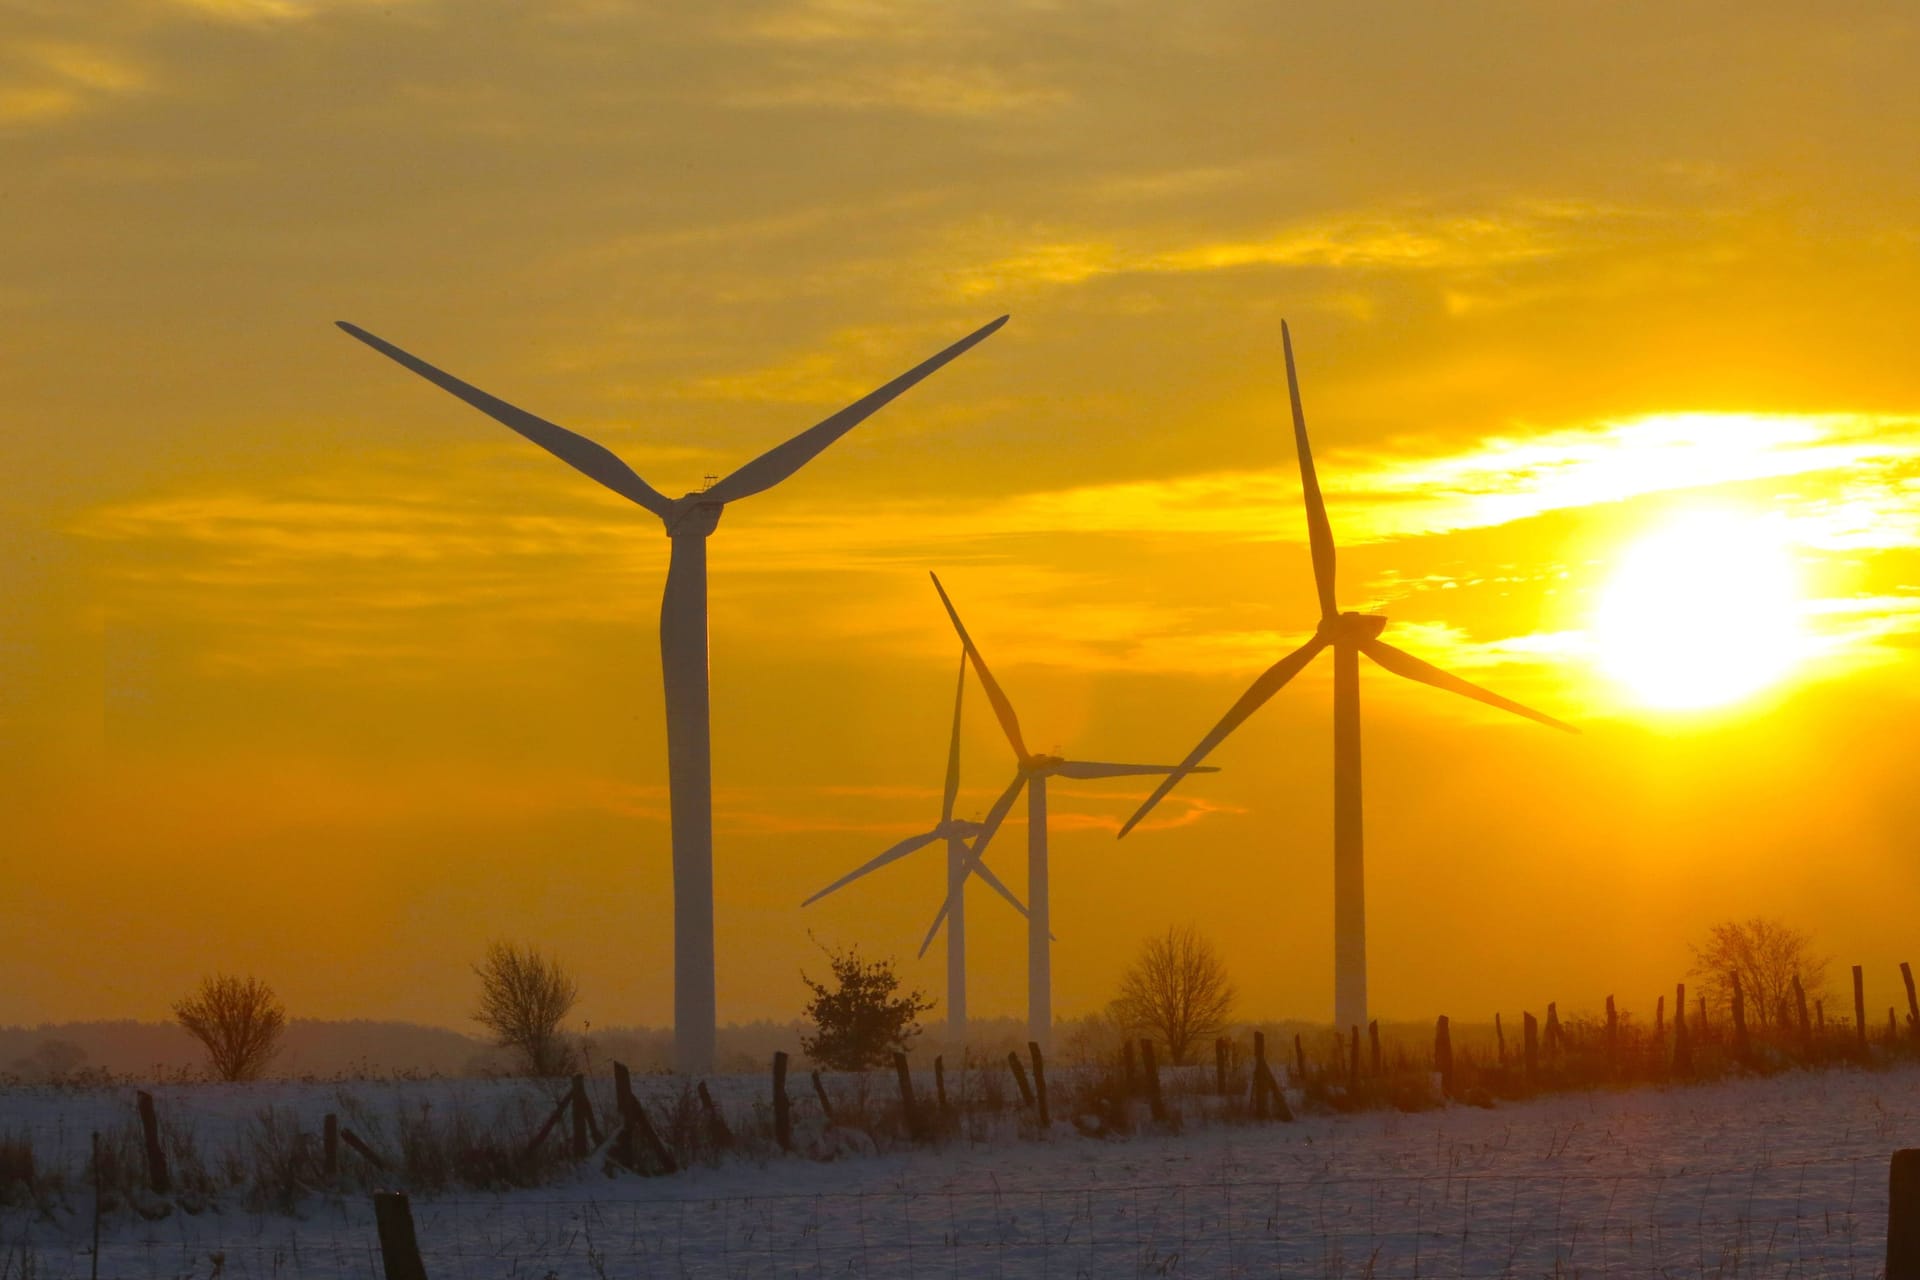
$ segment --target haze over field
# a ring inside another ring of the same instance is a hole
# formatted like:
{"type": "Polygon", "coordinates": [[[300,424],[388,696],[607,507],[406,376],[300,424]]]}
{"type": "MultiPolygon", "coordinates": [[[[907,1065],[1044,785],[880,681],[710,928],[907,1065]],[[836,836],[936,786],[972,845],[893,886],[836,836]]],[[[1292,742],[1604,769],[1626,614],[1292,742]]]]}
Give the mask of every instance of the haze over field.
{"type": "MultiPolygon", "coordinates": [[[[1363,674],[1371,1000],[1382,1018],[1653,1002],[1713,919],[1780,915],[1876,975],[1912,956],[1920,458],[1920,174],[1901,162],[1920,123],[1920,18],[1899,5],[1555,8],[1353,5],[1309,15],[1262,4],[885,6],[845,0],[669,7],[436,0],[0,0],[5,430],[0,430],[0,1022],[156,1016],[206,970],[257,971],[299,1016],[468,1024],[473,963],[488,937],[527,937],[568,959],[596,1024],[668,1021],[670,893],[656,619],[668,548],[654,521],[332,329],[344,317],[614,449],[669,495],[695,489],[1002,311],[1008,328],[867,422],[790,482],[730,511],[710,553],[720,1019],[791,1018],[820,939],[910,956],[944,888],[931,857],[798,910],[801,898],[924,823],[938,803],[957,645],[925,573],[938,570],[1039,750],[1110,760],[1179,759],[1262,668],[1310,634],[1317,619],[1279,349],[1289,319],[1348,606],[1388,614],[1395,643],[1585,729],[1568,739],[1434,690],[1363,674]]],[[[1194,919],[1220,942],[1251,1016],[1326,1016],[1331,975],[1330,670],[1286,688],[1121,844],[1111,837],[1149,787],[1052,788],[1055,1010],[1072,1017],[1100,1006],[1140,937],[1194,919]]],[[[1020,922],[975,887],[972,1004],[980,1017],[1025,1011],[1020,922]]],[[[1008,750],[971,690],[960,813],[978,818],[1006,780],[1008,750]]],[[[1025,882],[1018,808],[989,860],[1016,888],[1025,882]]],[[[939,991],[939,951],[906,969],[939,991]]]]}

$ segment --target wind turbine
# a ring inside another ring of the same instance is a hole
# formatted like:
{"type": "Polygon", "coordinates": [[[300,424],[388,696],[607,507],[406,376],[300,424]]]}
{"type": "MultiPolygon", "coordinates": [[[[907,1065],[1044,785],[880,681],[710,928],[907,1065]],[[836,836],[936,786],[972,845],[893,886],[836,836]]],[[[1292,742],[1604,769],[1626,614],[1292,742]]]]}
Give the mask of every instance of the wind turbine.
{"type": "Polygon", "coordinates": [[[1237,727],[1327,647],[1333,648],[1335,664],[1334,766],[1335,924],[1335,1017],[1337,1028],[1365,1025],[1368,1021],[1364,896],[1358,658],[1363,653],[1391,673],[1468,697],[1571,733],[1578,729],[1461,679],[1378,639],[1388,619],[1382,616],[1338,611],[1335,599],[1335,549],[1308,442],[1288,328],[1282,323],[1283,348],[1321,619],[1313,637],[1262,673],[1174,772],[1170,773],[1120,830],[1123,838],[1171,789],[1237,727]]]}
{"type": "MultiPolygon", "coordinates": [[[[1050,1045],[1051,1014],[1049,869],[1047,827],[1047,778],[1057,776],[1078,780],[1174,773],[1175,766],[1120,764],[1072,760],[1027,751],[1013,707],[984,662],[936,575],[930,575],[962,644],[1017,759],[1017,773],[990,810],[967,855],[968,869],[987,875],[982,855],[1024,787],[1028,789],[1028,899],[1029,1039],[1044,1046],[1050,1045]]],[[[958,889],[951,889],[919,951],[923,956],[944,919],[959,903],[958,889]]]]}
{"type": "Polygon", "coordinates": [[[667,729],[674,894],[675,1036],[677,1069],[690,1074],[710,1070],[714,1053],[716,1018],[713,924],[711,779],[705,548],[725,505],[780,483],[871,414],[999,329],[1008,319],[1003,315],[831,416],[755,458],[706,489],[669,500],[605,447],[490,395],[348,322],[336,322],[345,332],[492,417],[591,478],[660,518],[671,541],[670,564],[662,599],[660,637],[667,729]]]}
{"type": "Polygon", "coordinates": [[[968,660],[963,651],[959,667],[941,818],[934,828],[901,841],[873,859],[807,898],[802,904],[803,908],[862,877],[943,838],[947,847],[947,1037],[952,1044],[964,1043],[967,1018],[965,947],[964,883],[969,872],[976,872],[1025,917],[1028,908],[983,864],[971,864],[967,841],[986,829],[979,823],[953,817],[959,782],[961,717],[968,660]]]}

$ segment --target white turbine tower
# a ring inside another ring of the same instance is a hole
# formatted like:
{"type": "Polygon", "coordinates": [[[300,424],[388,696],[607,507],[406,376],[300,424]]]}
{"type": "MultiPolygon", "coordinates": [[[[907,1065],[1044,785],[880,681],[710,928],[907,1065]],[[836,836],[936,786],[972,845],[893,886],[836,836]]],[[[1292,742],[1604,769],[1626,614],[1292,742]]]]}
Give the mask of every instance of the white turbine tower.
{"type": "Polygon", "coordinates": [[[930,830],[906,839],[804,900],[803,908],[870,873],[941,839],[947,843],[947,996],[947,1035],[949,1043],[964,1044],[967,1020],[964,885],[969,871],[975,871],[1024,916],[1028,909],[984,864],[971,865],[967,841],[985,830],[980,823],[953,817],[960,772],[961,719],[967,663],[964,652],[960,662],[940,823],[930,830]]]}
{"type": "Polygon", "coordinates": [[[1379,640],[1387,618],[1338,610],[1335,598],[1335,550],[1309,447],[1288,329],[1282,322],[1283,348],[1321,619],[1313,637],[1264,672],[1118,832],[1123,838],[1172,788],[1238,726],[1326,648],[1333,647],[1335,662],[1334,766],[1335,926],[1335,1018],[1338,1029],[1366,1025],[1368,1020],[1362,827],[1358,657],[1362,653],[1389,672],[1465,696],[1568,732],[1579,732],[1567,724],[1479,687],[1379,640]]]}
{"type": "Polygon", "coordinates": [[[760,455],[705,490],[669,500],[605,447],[494,397],[348,322],[337,322],[344,331],[492,417],[591,478],[662,519],[672,546],[660,617],[660,639],[667,726],[674,895],[675,1038],[677,1069],[690,1075],[711,1069],[716,1027],[713,907],[711,783],[705,547],[726,503],[761,492],[782,481],[875,411],[997,330],[1008,318],[1002,316],[826,419],[760,455]]]}
{"type": "MultiPolygon", "coordinates": [[[[1028,791],[1028,893],[1029,1039],[1048,1048],[1051,1028],[1050,905],[1047,821],[1047,779],[1055,775],[1077,780],[1174,773],[1175,766],[1122,764],[1069,760],[1059,756],[1033,754],[1026,749],[1012,705],[988,669],[935,574],[930,576],[1018,761],[1015,777],[990,810],[968,853],[968,869],[985,874],[984,852],[1024,786],[1028,791]]],[[[920,948],[922,956],[959,897],[951,890],[920,948]]]]}

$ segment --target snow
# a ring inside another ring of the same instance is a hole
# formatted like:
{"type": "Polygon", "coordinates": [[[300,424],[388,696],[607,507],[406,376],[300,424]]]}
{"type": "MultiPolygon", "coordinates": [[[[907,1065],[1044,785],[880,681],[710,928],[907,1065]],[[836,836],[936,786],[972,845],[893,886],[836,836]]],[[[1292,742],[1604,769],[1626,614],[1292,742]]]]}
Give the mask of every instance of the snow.
{"type": "MultiPolygon", "coordinates": [[[[1188,1097],[1186,1132],[1094,1141],[1064,1125],[1024,1140],[1002,1125],[988,1141],[901,1148],[823,1163],[796,1156],[754,1156],[697,1166],[673,1178],[604,1177],[592,1161],[566,1182],[524,1191],[414,1196],[412,1210],[431,1277],[764,1276],[1292,1275],[1479,1276],[1558,1274],[1876,1276],[1883,1266],[1888,1156],[1920,1142],[1920,1065],[1877,1071],[1843,1069],[1677,1088],[1558,1095],[1499,1107],[1321,1117],[1259,1127],[1209,1123],[1188,1097]]],[[[244,1209],[236,1193],[201,1211],[149,1221],[123,1209],[104,1220],[101,1276],[380,1276],[370,1201],[361,1193],[305,1196],[295,1216],[244,1209]]],[[[296,1114],[309,1132],[347,1096],[364,1115],[410,1108],[538,1118],[555,1091],[518,1082],[434,1080],[333,1084],[175,1085],[152,1088],[166,1123],[190,1128],[203,1153],[242,1142],[264,1107],[296,1114]]],[[[89,1132],[132,1122],[131,1090],[39,1089],[0,1092],[0,1138],[31,1132],[42,1169],[64,1167],[81,1184],[89,1132]]],[[[77,1184],[50,1216],[17,1205],[0,1210],[0,1276],[31,1257],[45,1276],[87,1275],[92,1198],[77,1184]]],[[[764,1077],[714,1080],[721,1102],[742,1120],[764,1077]]],[[[789,1083],[801,1129],[819,1127],[804,1073],[789,1083]]],[[[680,1081],[640,1077],[635,1084],[652,1105],[679,1093],[680,1081]]]]}

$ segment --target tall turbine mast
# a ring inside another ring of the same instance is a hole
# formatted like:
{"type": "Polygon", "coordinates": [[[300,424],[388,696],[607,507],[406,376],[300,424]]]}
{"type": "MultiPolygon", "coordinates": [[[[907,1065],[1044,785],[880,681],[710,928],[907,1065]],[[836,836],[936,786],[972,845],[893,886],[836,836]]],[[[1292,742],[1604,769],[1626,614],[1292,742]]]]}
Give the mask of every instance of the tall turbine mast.
{"type": "Polygon", "coordinates": [[[1185,759],[1158,787],[1119,831],[1122,837],[1237,727],[1325,649],[1333,648],[1335,664],[1334,751],[1335,1027],[1363,1027],[1368,1021],[1358,659],[1361,653],[1391,673],[1471,698],[1567,732],[1579,732],[1569,725],[1477,686],[1380,640],[1387,618],[1338,610],[1335,586],[1335,547],[1310,449],[1288,328],[1283,321],[1282,337],[1295,441],[1307,519],[1310,553],[1321,614],[1314,636],[1263,672],[1185,759]]]}
{"type": "Polygon", "coordinates": [[[713,1063],[716,1023],[706,572],[706,540],[714,531],[726,504],[772,488],[880,408],[999,329],[1008,319],[1003,315],[841,410],[698,491],[670,500],[604,446],[490,395],[351,323],[336,322],[345,332],[508,427],[577,470],[660,518],[671,543],[669,569],[662,600],[660,634],[667,731],[674,884],[675,1042],[677,1070],[690,1074],[706,1072],[713,1063]]]}
{"type": "MultiPolygon", "coordinates": [[[[1174,773],[1175,766],[1122,764],[1072,760],[1027,751],[1012,704],[988,668],[936,575],[931,575],[942,602],[1017,760],[1015,777],[992,806],[968,852],[967,870],[988,876],[983,853],[1024,787],[1028,793],[1028,899],[1029,1039],[1045,1047],[1051,1045],[1050,886],[1047,826],[1047,781],[1052,775],[1081,780],[1174,773]]],[[[956,886],[934,919],[919,952],[923,955],[945,919],[961,900],[956,886]]]]}

